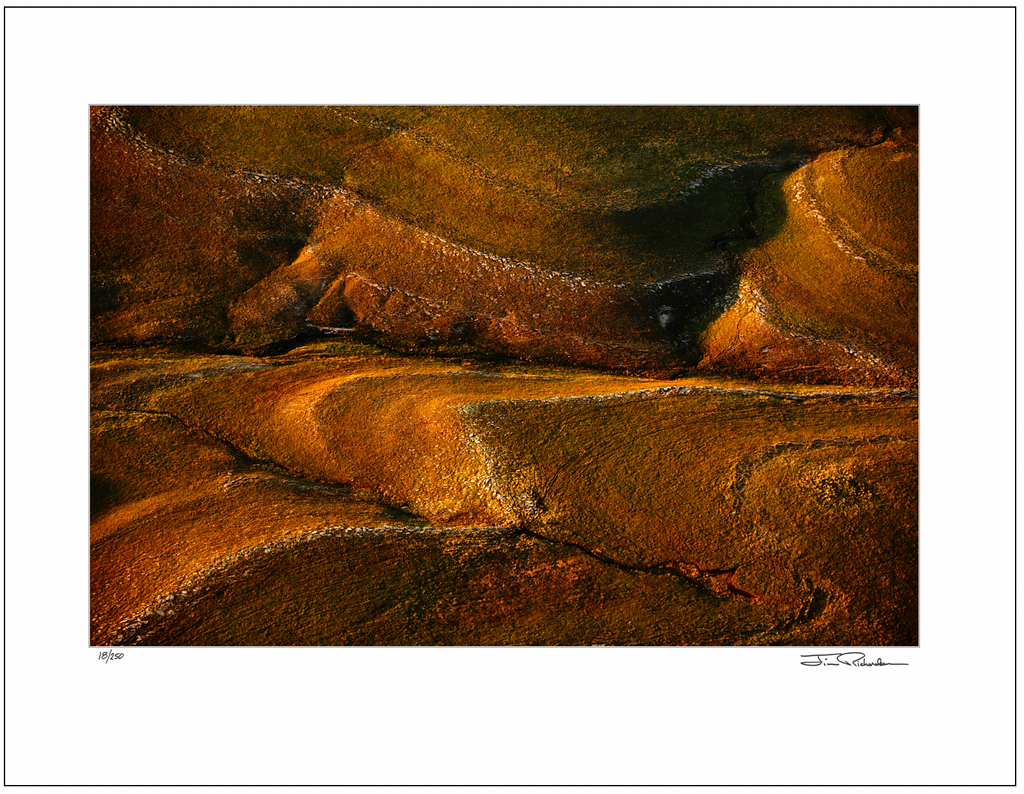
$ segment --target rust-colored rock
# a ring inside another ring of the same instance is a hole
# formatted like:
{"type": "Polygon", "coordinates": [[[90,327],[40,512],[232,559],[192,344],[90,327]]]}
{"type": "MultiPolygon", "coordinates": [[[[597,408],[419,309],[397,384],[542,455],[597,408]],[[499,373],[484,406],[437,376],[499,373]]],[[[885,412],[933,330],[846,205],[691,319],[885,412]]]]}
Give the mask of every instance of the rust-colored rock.
{"type": "Polygon", "coordinates": [[[917,111],[904,108],[563,109],[95,108],[91,121],[92,399],[91,636],[94,644],[670,644],[908,645],[917,643],[917,111]]]}

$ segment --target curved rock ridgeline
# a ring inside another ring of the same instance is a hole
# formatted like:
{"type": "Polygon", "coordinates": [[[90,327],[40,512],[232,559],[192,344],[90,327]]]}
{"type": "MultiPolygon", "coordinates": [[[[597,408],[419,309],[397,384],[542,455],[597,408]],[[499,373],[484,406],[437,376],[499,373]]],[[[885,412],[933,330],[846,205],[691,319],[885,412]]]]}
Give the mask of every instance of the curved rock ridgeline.
{"type": "MultiPolygon", "coordinates": [[[[822,620],[794,623],[802,632],[856,628],[863,641],[891,635],[899,603],[886,602],[883,622],[855,628],[873,598],[848,569],[873,572],[863,581],[897,585],[896,570],[912,570],[916,521],[916,399],[904,392],[773,386],[707,380],[651,381],[594,374],[484,373],[437,362],[347,358],[210,369],[207,361],[171,357],[159,366],[169,377],[156,380],[152,361],[138,363],[150,385],[125,396],[116,388],[133,366],[129,361],[95,370],[111,430],[98,429],[94,471],[109,477],[125,506],[101,510],[94,522],[93,562],[105,607],[94,614],[98,631],[129,631],[170,594],[196,591],[208,574],[250,567],[250,559],[360,527],[393,541],[414,518],[440,531],[486,528],[504,533],[506,561],[520,535],[639,577],[667,577],[719,599],[747,603],[747,630],[765,631],[793,620],[820,600],[822,620]],[[158,472],[154,449],[185,467],[153,490],[136,470],[158,472]],[[126,423],[147,423],[148,444],[132,444],[126,423]],[[117,566],[137,557],[130,581],[110,575],[117,566]],[[148,546],[163,550],[155,558],[144,555],[148,546]],[[188,366],[204,376],[189,379],[188,366]]],[[[901,603],[912,597],[914,582],[900,580],[901,603]]]]}
{"type": "Polygon", "coordinates": [[[672,321],[679,313],[694,314],[709,306],[722,292],[729,276],[725,256],[710,256],[710,270],[681,277],[669,285],[608,283],[476,251],[390,218],[369,204],[341,194],[324,206],[320,227],[294,262],[275,271],[233,303],[230,314],[236,333],[254,328],[279,327],[282,333],[300,333],[307,324],[324,327],[363,326],[407,342],[462,343],[531,360],[542,359],[638,369],[671,366],[689,351],[689,340],[673,332],[672,321]]]}
{"type": "Polygon", "coordinates": [[[186,342],[222,347],[231,343],[231,331],[226,314],[230,302],[276,269],[291,262],[317,224],[319,206],[331,190],[297,180],[237,171],[223,172],[199,166],[174,153],[157,149],[125,123],[115,108],[92,109],[90,189],[91,297],[91,335],[94,343],[133,343],[186,342]]]}
{"type": "Polygon", "coordinates": [[[341,188],[247,172],[220,172],[155,148],[110,109],[96,109],[93,124],[93,193],[94,295],[99,296],[92,334],[96,343],[188,341],[254,350],[322,328],[361,326],[404,344],[435,346],[447,343],[525,358],[638,370],[665,370],[694,357],[693,339],[678,329],[720,301],[731,280],[728,257],[711,249],[700,263],[689,262],[667,292],[665,282],[607,282],[479,251],[396,219],[356,194],[341,188]],[[119,242],[130,227],[135,241],[128,251],[119,242]]]}
{"type": "Polygon", "coordinates": [[[885,240],[901,234],[917,239],[916,185],[904,186],[908,174],[916,178],[916,146],[884,144],[874,147],[830,152],[817,157],[786,178],[781,187],[781,206],[773,211],[785,218],[773,236],[743,253],[737,298],[731,307],[709,325],[703,335],[701,369],[732,371],[774,380],[870,384],[915,388],[917,381],[917,263],[904,256],[906,245],[885,247],[885,240]],[[865,159],[876,182],[861,192],[878,193],[890,188],[913,194],[878,229],[870,225],[844,170],[852,163],[860,167],[865,159]],[[885,168],[894,161],[902,164],[895,183],[885,168]]]}

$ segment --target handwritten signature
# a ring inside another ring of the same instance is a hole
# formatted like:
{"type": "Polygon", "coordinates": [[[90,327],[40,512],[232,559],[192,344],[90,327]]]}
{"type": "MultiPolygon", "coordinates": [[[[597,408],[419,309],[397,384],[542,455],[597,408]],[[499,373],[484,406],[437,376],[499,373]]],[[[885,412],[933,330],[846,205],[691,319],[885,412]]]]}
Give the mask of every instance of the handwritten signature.
{"type": "Polygon", "coordinates": [[[804,666],[843,666],[870,667],[893,666],[908,666],[910,663],[892,662],[884,662],[879,658],[875,661],[867,661],[864,652],[841,652],[839,653],[817,654],[805,654],[801,655],[805,660],[800,663],[804,666]]]}

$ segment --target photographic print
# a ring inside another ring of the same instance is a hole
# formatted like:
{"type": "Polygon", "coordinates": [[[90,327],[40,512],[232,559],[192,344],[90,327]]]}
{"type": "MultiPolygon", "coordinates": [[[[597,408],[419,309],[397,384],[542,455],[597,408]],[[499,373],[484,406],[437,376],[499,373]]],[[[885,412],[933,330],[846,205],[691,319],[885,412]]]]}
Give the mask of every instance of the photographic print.
{"type": "Polygon", "coordinates": [[[914,646],[918,644],[918,111],[910,106],[303,106],[95,106],[90,109],[90,639],[93,646],[368,645],[914,646]]]}

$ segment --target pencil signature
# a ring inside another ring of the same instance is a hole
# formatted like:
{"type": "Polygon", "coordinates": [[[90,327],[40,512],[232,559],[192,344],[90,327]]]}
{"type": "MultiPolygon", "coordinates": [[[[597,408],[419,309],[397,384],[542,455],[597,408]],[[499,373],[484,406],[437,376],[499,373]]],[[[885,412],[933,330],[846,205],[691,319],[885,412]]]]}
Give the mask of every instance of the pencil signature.
{"type": "Polygon", "coordinates": [[[867,661],[864,652],[841,652],[840,653],[810,654],[801,655],[804,660],[800,665],[807,666],[843,666],[870,667],[893,666],[908,666],[910,663],[896,662],[885,662],[880,658],[874,661],[867,661]]]}

